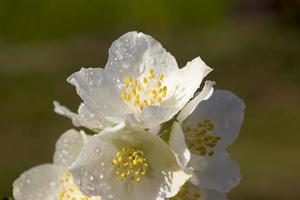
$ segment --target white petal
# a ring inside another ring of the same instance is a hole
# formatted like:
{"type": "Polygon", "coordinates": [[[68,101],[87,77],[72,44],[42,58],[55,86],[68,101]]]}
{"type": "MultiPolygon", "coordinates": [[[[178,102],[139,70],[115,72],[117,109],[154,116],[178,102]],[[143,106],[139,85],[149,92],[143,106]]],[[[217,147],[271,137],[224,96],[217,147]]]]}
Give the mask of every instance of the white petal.
{"type": "Polygon", "coordinates": [[[204,156],[198,156],[194,154],[191,154],[191,159],[189,165],[196,171],[196,175],[191,178],[191,180],[194,184],[199,185],[199,187],[216,190],[220,192],[228,192],[239,184],[240,180],[240,171],[238,166],[236,162],[230,158],[226,152],[217,152],[214,156],[210,157],[204,156]]]}
{"type": "Polygon", "coordinates": [[[88,128],[95,131],[100,130],[104,128],[103,126],[105,123],[105,119],[104,118],[100,116],[96,117],[94,113],[89,110],[85,105],[86,104],[82,103],[81,104],[78,109],[78,114],[72,112],[67,108],[66,107],[59,104],[58,102],[54,101],[54,111],[59,114],[67,117],[71,119],[73,124],[78,127],[80,127],[79,126],[88,128]]]}
{"type": "Polygon", "coordinates": [[[155,69],[156,72],[162,72],[165,74],[171,71],[178,69],[177,63],[174,57],[163,48],[161,44],[152,37],[148,35],[142,33],[134,32],[128,32],[113,42],[109,50],[109,58],[105,68],[105,70],[109,75],[117,84],[123,81],[124,77],[127,76],[137,77],[146,72],[151,68],[155,69]]]}
{"type": "Polygon", "coordinates": [[[37,166],[26,171],[16,180],[14,181],[13,186],[13,195],[16,200],[57,200],[59,191],[61,186],[59,182],[60,177],[62,177],[66,170],[65,167],[48,164],[37,166]]]}
{"type": "Polygon", "coordinates": [[[235,140],[238,136],[241,126],[243,119],[245,106],[242,100],[238,97],[232,93],[228,91],[216,90],[211,97],[207,100],[200,103],[195,110],[184,122],[183,126],[187,127],[191,125],[195,125],[200,122],[206,119],[210,120],[214,127],[210,134],[222,137],[218,145],[225,148],[235,140]]]}
{"type": "Polygon", "coordinates": [[[180,112],[177,118],[178,121],[181,122],[185,120],[195,109],[200,102],[209,99],[213,92],[213,85],[216,83],[212,81],[206,81],[204,86],[201,92],[188,103],[186,104],[180,112]]]}
{"type": "Polygon", "coordinates": [[[178,158],[180,162],[184,166],[186,166],[190,159],[190,151],[189,151],[185,142],[184,134],[178,122],[174,122],[170,133],[169,145],[174,152],[178,158]]]}
{"type": "Polygon", "coordinates": [[[77,158],[84,144],[87,140],[88,136],[82,131],[79,132],[73,129],[66,131],[58,140],[56,144],[56,148],[53,159],[54,160],[54,164],[61,165],[65,166],[66,168],[70,166],[77,158]]]}
{"type": "Polygon", "coordinates": [[[178,111],[176,108],[169,108],[158,106],[148,106],[143,110],[142,114],[141,119],[137,119],[135,115],[134,114],[130,114],[126,116],[127,121],[133,126],[135,127],[146,128],[154,128],[161,124],[162,123],[171,119],[178,111]]]}
{"type": "Polygon", "coordinates": [[[91,68],[87,69],[83,68],[81,70],[73,74],[68,78],[68,82],[75,86],[78,94],[83,100],[86,108],[90,111],[99,122],[101,124],[105,127],[109,125],[113,125],[118,122],[122,121],[123,116],[129,111],[127,107],[121,99],[119,94],[120,94],[119,88],[117,88],[113,83],[105,74],[102,68],[91,68]]]}
{"type": "Polygon", "coordinates": [[[140,200],[138,199],[156,200],[175,195],[180,188],[190,176],[183,171],[178,163],[174,154],[164,142],[158,137],[142,130],[133,130],[126,128],[122,128],[118,130],[114,129],[110,131],[108,129],[92,137],[85,145],[79,158],[71,168],[72,173],[80,188],[85,195],[101,195],[103,199],[107,199],[111,198],[115,200],[140,200]],[[141,182],[137,183],[130,180],[126,180],[122,183],[114,172],[114,166],[112,162],[116,152],[123,147],[128,147],[140,149],[143,151],[149,165],[149,170],[146,175],[142,177],[141,182]]]}
{"type": "Polygon", "coordinates": [[[193,97],[196,91],[199,87],[203,79],[212,69],[207,66],[201,59],[202,58],[198,57],[187,63],[187,64],[184,68],[175,71],[168,76],[162,84],[167,86],[167,94],[165,102],[166,105],[175,103],[179,110],[193,97]]]}

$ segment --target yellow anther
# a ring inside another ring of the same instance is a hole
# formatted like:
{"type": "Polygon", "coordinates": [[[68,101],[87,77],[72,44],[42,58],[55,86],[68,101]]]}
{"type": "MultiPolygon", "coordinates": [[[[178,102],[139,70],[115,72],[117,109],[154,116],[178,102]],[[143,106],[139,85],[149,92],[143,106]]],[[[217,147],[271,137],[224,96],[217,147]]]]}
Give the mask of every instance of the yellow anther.
{"type": "Polygon", "coordinates": [[[162,92],[163,97],[165,97],[167,92],[167,88],[168,87],[164,86],[162,92]]]}
{"type": "Polygon", "coordinates": [[[142,78],[135,79],[127,75],[124,79],[124,85],[125,85],[124,89],[121,93],[120,96],[122,100],[126,102],[126,104],[130,104],[130,108],[135,110],[133,111],[142,111],[146,106],[151,105],[160,105],[166,96],[167,92],[167,87],[165,86],[163,87],[161,80],[163,80],[165,75],[161,74],[155,80],[154,77],[156,77],[154,69],[150,69],[148,73],[148,76],[140,77],[142,78]],[[136,97],[139,96],[138,98],[136,97]]]}
{"type": "Polygon", "coordinates": [[[122,157],[118,157],[118,162],[122,162],[122,157]]]}
{"type": "Polygon", "coordinates": [[[131,83],[132,79],[130,76],[126,76],[128,77],[125,77],[125,87],[128,88],[130,83],[131,83]]]}
{"type": "Polygon", "coordinates": [[[124,174],[123,172],[120,176],[121,178],[125,178],[126,176],[125,172],[124,174]]]}
{"type": "Polygon", "coordinates": [[[167,92],[167,87],[165,85],[163,88],[163,91],[167,92]]]}
{"type": "Polygon", "coordinates": [[[143,110],[145,106],[143,105],[145,104],[140,104],[139,106],[140,110],[143,110]]]}
{"type": "Polygon", "coordinates": [[[126,147],[128,148],[122,148],[122,150],[116,153],[115,158],[111,161],[115,160],[119,159],[121,156],[122,160],[122,161],[117,164],[119,165],[114,165],[115,169],[115,175],[120,179],[118,180],[123,181],[126,179],[131,180],[136,182],[140,182],[142,177],[147,173],[148,169],[148,165],[146,162],[143,151],[133,148],[126,147]]]}
{"type": "Polygon", "coordinates": [[[133,165],[137,165],[138,164],[137,160],[133,160],[132,163],[133,165]]]}
{"type": "Polygon", "coordinates": [[[159,75],[159,79],[161,82],[164,78],[164,75],[162,74],[159,75]]]}
{"type": "Polygon", "coordinates": [[[155,101],[154,99],[150,99],[150,105],[154,105],[155,101]]]}
{"type": "Polygon", "coordinates": [[[118,161],[115,159],[113,159],[112,162],[114,165],[118,165],[118,161]]]}
{"type": "Polygon", "coordinates": [[[203,156],[207,155],[208,156],[213,156],[214,154],[213,148],[217,145],[221,138],[222,137],[212,135],[210,132],[214,130],[214,124],[208,119],[204,119],[204,120],[200,122],[195,125],[185,128],[184,129],[185,134],[187,135],[186,140],[188,146],[190,150],[203,156]]]}
{"type": "Polygon", "coordinates": [[[144,77],[143,79],[143,83],[145,83],[145,85],[148,81],[147,77],[144,77]]]}
{"type": "Polygon", "coordinates": [[[148,101],[146,100],[144,100],[144,106],[147,106],[148,105],[148,101]]]}
{"type": "Polygon", "coordinates": [[[157,88],[161,87],[161,85],[162,85],[160,81],[155,84],[157,88]]]}
{"type": "Polygon", "coordinates": [[[151,92],[154,98],[158,97],[157,96],[157,91],[156,90],[152,90],[151,92]]]}
{"type": "Polygon", "coordinates": [[[136,96],[135,101],[134,99],[134,104],[135,106],[139,106],[140,104],[140,100],[139,96],[136,96]]]}
{"type": "Polygon", "coordinates": [[[136,87],[133,87],[132,90],[132,94],[135,95],[137,94],[136,89],[136,87]]]}
{"type": "Polygon", "coordinates": [[[127,100],[127,93],[125,92],[121,92],[121,95],[120,95],[123,100],[127,100]]]}
{"type": "Polygon", "coordinates": [[[210,124],[208,124],[206,129],[210,131],[213,130],[214,126],[215,125],[208,123],[210,124]]]}
{"type": "Polygon", "coordinates": [[[138,91],[142,91],[142,88],[140,84],[138,84],[137,87],[138,91]]]}
{"type": "Polygon", "coordinates": [[[153,79],[155,75],[155,73],[153,69],[150,69],[149,75],[149,79],[153,79]]]}
{"type": "Polygon", "coordinates": [[[131,99],[131,95],[132,94],[128,93],[126,99],[128,101],[132,100],[131,99]]]}
{"type": "Polygon", "coordinates": [[[161,97],[158,97],[157,100],[158,103],[160,104],[162,101],[161,97]]]}

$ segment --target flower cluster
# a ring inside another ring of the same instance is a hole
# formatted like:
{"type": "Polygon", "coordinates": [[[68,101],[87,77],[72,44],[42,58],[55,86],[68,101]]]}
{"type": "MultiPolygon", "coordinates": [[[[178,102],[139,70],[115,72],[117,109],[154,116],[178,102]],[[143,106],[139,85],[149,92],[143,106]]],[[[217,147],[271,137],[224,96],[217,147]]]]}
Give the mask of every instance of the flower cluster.
{"type": "Polygon", "coordinates": [[[204,77],[212,70],[198,57],[187,63],[185,67],[179,68],[174,57],[164,49],[160,43],[150,36],[142,33],[130,32],[125,34],[115,41],[110,48],[108,61],[104,69],[100,68],[84,68],[68,77],[68,82],[75,86],[78,94],[83,101],[80,105],[76,114],[57,102],[54,102],[55,112],[70,118],[75,126],[89,129],[94,135],[87,135],[84,131],[68,130],[58,139],[52,163],[40,165],[23,173],[13,184],[13,195],[16,200],[178,200],[227,200],[226,193],[239,184],[240,178],[239,166],[229,156],[225,149],[237,138],[243,120],[244,104],[242,100],[229,91],[213,90],[214,81],[206,81],[202,89],[199,89],[204,77]]]}

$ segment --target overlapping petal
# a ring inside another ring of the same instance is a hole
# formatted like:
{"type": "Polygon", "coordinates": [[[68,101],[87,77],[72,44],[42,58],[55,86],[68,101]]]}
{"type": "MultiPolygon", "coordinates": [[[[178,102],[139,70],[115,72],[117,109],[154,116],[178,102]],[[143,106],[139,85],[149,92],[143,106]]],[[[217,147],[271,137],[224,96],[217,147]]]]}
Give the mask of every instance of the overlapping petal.
{"type": "Polygon", "coordinates": [[[166,99],[164,103],[167,107],[175,104],[179,111],[194,95],[196,91],[199,87],[203,79],[208,73],[213,70],[207,66],[201,59],[199,56],[191,61],[186,64],[186,66],[179,70],[174,71],[168,76],[166,78],[163,84],[167,86],[168,90],[168,95],[167,93],[166,99]]]}
{"type": "Polygon", "coordinates": [[[87,135],[82,131],[79,132],[73,129],[69,129],[71,130],[66,131],[58,140],[56,144],[56,149],[53,158],[53,163],[57,165],[65,166],[65,168],[68,168],[77,158],[83,146],[86,142],[87,141],[89,136],[87,135]]]}
{"type": "Polygon", "coordinates": [[[178,122],[174,122],[171,129],[170,133],[169,144],[170,147],[174,152],[183,166],[186,166],[190,160],[191,156],[191,154],[187,146],[185,141],[184,134],[179,123],[178,122]]]}
{"type": "Polygon", "coordinates": [[[20,177],[14,181],[13,186],[13,195],[15,200],[62,200],[74,199],[95,200],[102,200],[99,196],[88,197],[83,195],[75,184],[72,176],[68,169],[69,165],[73,163],[73,161],[77,159],[82,147],[87,141],[89,136],[84,133],[83,131],[79,132],[73,129],[71,129],[62,134],[62,135],[58,140],[56,144],[56,150],[54,156],[54,164],[45,164],[34,167],[22,173],[20,177]]]}
{"type": "Polygon", "coordinates": [[[239,168],[236,162],[230,158],[230,157],[225,151],[221,151],[210,157],[204,156],[198,156],[194,154],[191,155],[191,159],[189,165],[193,170],[197,174],[191,178],[191,182],[196,185],[200,187],[208,189],[213,189],[222,192],[228,192],[239,184],[241,177],[239,168]]]}
{"type": "Polygon", "coordinates": [[[59,181],[62,176],[64,175],[65,171],[65,167],[51,164],[42,164],[44,165],[37,166],[23,173],[13,184],[13,195],[16,200],[42,200],[40,199],[49,200],[58,200],[58,191],[62,189],[62,187],[59,181]]]}
{"type": "Polygon", "coordinates": [[[162,199],[168,197],[174,196],[190,176],[190,175],[183,170],[170,148],[158,137],[140,129],[133,129],[120,126],[102,132],[92,137],[84,147],[78,159],[71,168],[72,173],[82,192],[87,195],[101,195],[105,199],[112,199],[117,200],[126,199],[135,200],[143,198],[150,200],[162,199]],[[118,171],[113,163],[119,161],[123,167],[129,165],[123,162],[123,158],[114,162],[115,155],[119,155],[121,151],[126,151],[126,148],[130,148],[137,149],[142,152],[149,167],[146,173],[137,181],[133,177],[129,178],[135,172],[131,172],[126,175],[124,180],[120,180],[123,176],[118,171]]]}

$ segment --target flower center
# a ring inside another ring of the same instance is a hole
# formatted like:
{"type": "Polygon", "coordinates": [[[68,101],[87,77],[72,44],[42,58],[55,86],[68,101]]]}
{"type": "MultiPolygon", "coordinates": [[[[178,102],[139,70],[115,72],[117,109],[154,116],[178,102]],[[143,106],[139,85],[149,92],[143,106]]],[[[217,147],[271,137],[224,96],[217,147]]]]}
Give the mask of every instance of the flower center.
{"type": "Polygon", "coordinates": [[[202,156],[209,155],[207,156],[212,156],[214,155],[214,151],[212,150],[217,144],[221,139],[222,138],[218,136],[214,136],[208,133],[211,131],[213,131],[214,127],[213,123],[209,120],[208,119],[204,119],[201,123],[200,121],[196,126],[191,126],[184,129],[184,131],[186,135],[186,139],[189,149],[197,153],[202,156]]]}
{"type": "Polygon", "coordinates": [[[115,174],[119,179],[120,181],[124,181],[125,179],[129,179],[136,182],[140,182],[142,177],[146,175],[148,170],[148,165],[144,156],[144,152],[138,149],[127,147],[123,147],[120,152],[119,150],[115,155],[115,157],[112,161],[112,162],[115,167],[115,174]]]}
{"type": "Polygon", "coordinates": [[[162,85],[162,81],[164,80],[164,75],[162,74],[156,74],[154,70],[152,69],[151,68],[147,76],[143,76],[138,79],[135,79],[129,76],[125,77],[124,88],[120,95],[123,100],[124,101],[131,107],[136,110],[142,111],[147,105],[161,105],[161,103],[166,96],[167,92],[167,87],[162,85]]]}
{"type": "Polygon", "coordinates": [[[80,192],[78,188],[75,184],[71,173],[68,170],[63,177],[59,180],[61,185],[63,189],[59,191],[58,195],[58,199],[61,200],[100,200],[100,197],[94,197],[90,198],[86,196],[85,196],[80,192]]]}

